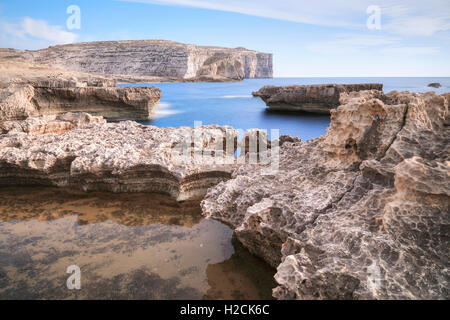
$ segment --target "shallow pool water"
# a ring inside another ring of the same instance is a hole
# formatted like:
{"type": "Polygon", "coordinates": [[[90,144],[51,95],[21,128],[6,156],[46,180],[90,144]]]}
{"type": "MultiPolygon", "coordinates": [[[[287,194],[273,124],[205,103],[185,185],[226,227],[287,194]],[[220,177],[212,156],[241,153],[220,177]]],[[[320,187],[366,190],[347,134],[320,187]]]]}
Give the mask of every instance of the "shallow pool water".
{"type": "Polygon", "coordinates": [[[251,255],[233,236],[233,230],[218,221],[202,218],[199,202],[178,203],[164,195],[140,194],[85,193],[52,188],[2,188],[0,192],[0,299],[271,299],[271,289],[276,286],[273,279],[275,271],[259,259],[251,255]],[[81,271],[81,290],[68,290],[66,282],[71,275],[65,272],[70,265],[77,265],[81,271]]]}

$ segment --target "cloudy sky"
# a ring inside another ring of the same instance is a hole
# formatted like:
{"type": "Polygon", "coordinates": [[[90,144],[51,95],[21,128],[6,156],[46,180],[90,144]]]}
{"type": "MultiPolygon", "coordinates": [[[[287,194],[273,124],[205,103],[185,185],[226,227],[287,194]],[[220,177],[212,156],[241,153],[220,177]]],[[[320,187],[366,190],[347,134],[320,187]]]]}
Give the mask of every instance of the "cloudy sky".
{"type": "Polygon", "coordinates": [[[164,39],[202,45],[214,45],[230,47],[245,47],[274,54],[274,76],[284,77],[345,76],[450,76],[450,0],[444,0],[315,0],[104,0],[58,0],[0,0],[0,47],[27,49],[44,48],[51,45],[86,41],[140,39],[164,39]],[[66,22],[71,15],[66,9],[73,4],[80,8],[80,29],[72,29],[66,22]]]}

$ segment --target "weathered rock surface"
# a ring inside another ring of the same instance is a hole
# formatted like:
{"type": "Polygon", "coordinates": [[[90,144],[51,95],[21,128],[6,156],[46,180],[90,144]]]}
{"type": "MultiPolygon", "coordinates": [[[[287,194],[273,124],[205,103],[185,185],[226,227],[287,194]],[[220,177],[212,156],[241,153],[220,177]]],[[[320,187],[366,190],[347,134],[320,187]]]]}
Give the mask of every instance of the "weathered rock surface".
{"type": "Polygon", "coordinates": [[[50,65],[46,66],[33,63],[33,58],[29,51],[10,49],[6,49],[0,48],[0,88],[4,88],[13,85],[28,85],[40,87],[109,87],[116,86],[117,82],[149,82],[156,81],[156,79],[135,79],[132,77],[124,79],[109,75],[104,75],[84,73],[56,68],[50,65]]]}
{"type": "Polygon", "coordinates": [[[427,86],[429,87],[440,88],[441,86],[441,84],[439,83],[431,83],[427,86]]]}
{"type": "Polygon", "coordinates": [[[296,111],[329,114],[331,110],[337,108],[339,105],[340,94],[354,91],[371,90],[382,90],[383,84],[322,84],[320,85],[303,85],[281,86],[265,86],[258,91],[253,93],[253,96],[262,98],[270,110],[289,111],[296,111]]]}
{"type": "Polygon", "coordinates": [[[261,257],[278,269],[275,278],[279,285],[274,291],[274,297],[281,299],[449,299],[450,193],[450,135],[449,94],[394,92],[385,95],[379,90],[343,93],[340,106],[331,112],[331,125],[325,136],[304,142],[280,138],[280,167],[278,172],[270,176],[260,176],[261,166],[244,165],[235,171],[231,179],[208,190],[202,205],[204,215],[223,221],[234,228],[239,239],[251,252],[261,257]]]}
{"type": "Polygon", "coordinates": [[[0,90],[0,120],[12,120],[25,119],[29,116],[64,113],[69,112],[87,112],[96,116],[102,116],[109,119],[124,119],[145,120],[150,118],[153,108],[159,101],[161,97],[161,92],[158,88],[152,87],[70,87],[71,83],[67,84],[63,82],[49,83],[36,83],[34,87],[30,85],[20,85],[14,84],[0,90]]]}
{"type": "Polygon", "coordinates": [[[68,88],[36,87],[33,101],[41,114],[54,114],[64,112],[80,111],[87,112],[93,115],[100,116],[110,119],[122,119],[145,120],[150,119],[153,107],[158,103],[161,97],[161,90],[155,87],[100,87],[68,88]]]}
{"type": "MultiPolygon", "coordinates": [[[[203,196],[209,187],[229,178],[234,164],[221,163],[212,157],[203,157],[199,159],[192,155],[207,153],[213,155],[217,152],[228,150],[224,139],[228,137],[233,141],[237,140],[238,132],[230,127],[208,126],[195,128],[182,127],[177,129],[138,125],[136,122],[127,121],[118,123],[98,123],[85,125],[60,134],[52,134],[36,135],[12,130],[7,134],[0,135],[0,186],[23,185],[34,185],[67,187],[88,191],[133,192],[154,192],[167,194],[178,200],[194,199],[203,196]],[[187,138],[196,135],[198,141],[190,150],[191,142],[187,138]]],[[[237,145],[230,145],[232,150],[224,153],[224,157],[232,157],[237,145]]],[[[73,114],[59,117],[61,121],[74,118],[73,114]]]]}
{"type": "Polygon", "coordinates": [[[83,112],[79,113],[69,113],[57,115],[45,115],[34,117],[30,117],[25,120],[21,120],[5,121],[0,124],[0,134],[15,133],[21,132],[31,134],[60,134],[71,130],[77,127],[85,126],[89,124],[100,123],[107,123],[102,117],[95,117],[83,112]]]}
{"type": "Polygon", "coordinates": [[[26,119],[28,116],[37,115],[38,113],[35,106],[32,101],[32,99],[35,93],[33,87],[29,85],[11,85],[4,88],[0,88],[0,121],[3,120],[26,119]]]}
{"type": "Polygon", "coordinates": [[[141,76],[171,77],[179,79],[194,79],[198,77],[220,78],[240,80],[244,78],[263,78],[272,77],[272,55],[249,50],[242,48],[235,48],[205,47],[160,40],[142,40],[138,41],[115,41],[93,42],[53,46],[39,51],[27,52],[35,63],[83,72],[107,74],[115,74],[141,76]]]}

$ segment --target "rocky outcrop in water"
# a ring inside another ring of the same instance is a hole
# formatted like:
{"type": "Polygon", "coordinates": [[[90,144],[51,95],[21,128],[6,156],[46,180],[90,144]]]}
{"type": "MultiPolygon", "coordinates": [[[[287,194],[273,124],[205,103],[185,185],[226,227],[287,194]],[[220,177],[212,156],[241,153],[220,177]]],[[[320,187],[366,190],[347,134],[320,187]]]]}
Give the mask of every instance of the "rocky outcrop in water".
{"type": "Polygon", "coordinates": [[[91,73],[168,77],[179,79],[194,79],[198,78],[213,80],[241,80],[245,78],[265,78],[272,77],[272,55],[242,48],[235,48],[205,47],[160,40],[142,40],[140,41],[115,41],[93,42],[53,46],[39,51],[27,52],[27,56],[35,63],[54,66],[59,68],[91,73]]]}
{"type": "Polygon", "coordinates": [[[285,111],[296,111],[329,114],[331,110],[338,107],[341,94],[355,91],[370,90],[382,90],[383,84],[322,84],[320,85],[303,85],[281,86],[265,86],[258,91],[253,93],[253,96],[262,98],[270,110],[285,111]]]}
{"type": "Polygon", "coordinates": [[[449,299],[449,275],[450,175],[450,121],[449,108],[450,94],[395,92],[386,94],[374,90],[341,94],[341,106],[331,112],[331,125],[325,136],[304,142],[286,138],[280,139],[280,170],[270,176],[260,176],[261,166],[246,165],[237,169],[229,180],[209,189],[202,205],[204,215],[225,222],[234,228],[238,238],[251,252],[261,257],[277,269],[276,279],[278,286],[273,293],[277,299],[449,299]]]}
{"type": "Polygon", "coordinates": [[[125,119],[146,120],[150,118],[153,108],[159,101],[161,97],[161,92],[158,88],[152,87],[78,87],[71,86],[77,84],[56,81],[55,83],[43,82],[37,82],[34,86],[14,84],[0,90],[0,120],[12,120],[25,119],[30,116],[53,114],[57,114],[69,112],[87,112],[95,116],[102,116],[109,119],[125,119]]]}
{"type": "MultiPolygon", "coordinates": [[[[234,158],[236,144],[227,145],[227,141],[236,141],[239,133],[230,127],[208,126],[195,128],[183,127],[177,129],[138,125],[136,122],[126,121],[118,123],[97,123],[84,125],[61,134],[27,134],[31,130],[10,130],[8,134],[0,135],[0,186],[27,185],[68,187],[86,191],[106,191],[119,193],[128,192],[153,192],[167,194],[180,201],[202,197],[206,192],[207,188],[229,178],[234,165],[218,161],[213,156],[222,151],[224,159],[228,157],[234,158]],[[191,140],[196,142],[191,148],[191,140]],[[211,157],[203,156],[207,152],[211,157]]],[[[66,115],[59,117],[60,122],[75,117],[66,115]]],[[[37,130],[41,133],[42,123],[37,130]]],[[[84,122],[102,122],[93,120],[84,122]]]]}
{"type": "Polygon", "coordinates": [[[428,86],[428,87],[439,88],[441,87],[441,84],[439,83],[430,83],[428,86]]]}

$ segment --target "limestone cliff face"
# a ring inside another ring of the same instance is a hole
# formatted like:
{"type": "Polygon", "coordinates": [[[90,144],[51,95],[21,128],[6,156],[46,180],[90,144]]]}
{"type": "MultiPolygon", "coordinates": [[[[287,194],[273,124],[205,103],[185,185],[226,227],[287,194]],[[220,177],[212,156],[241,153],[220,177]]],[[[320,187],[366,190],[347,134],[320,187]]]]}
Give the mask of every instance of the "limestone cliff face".
{"type": "Polygon", "coordinates": [[[42,83],[35,86],[14,84],[0,90],[0,121],[13,120],[23,120],[30,116],[58,114],[69,112],[88,112],[95,116],[102,116],[111,120],[130,119],[146,120],[151,117],[152,111],[159,101],[161,97],[161,91],[157,88],[151,87],[65,87],[65,83],[57,83],[61,86],[38,86],[41,85],[48,85],[48,83],[42,83]]]}
{"type": "Polygon", "coordinates": [[[194,79],[198,77],[224,78],[239,80],[245,78],[269,78],[273,76],[272,67],[272,55],[240,48],[205,47],[160,40],[141,40],[137,41],[120,41],[94,42],[55,46],[32,52],[33,62],[76,71],[110,74],[169,77],[181,79],[194,79]]]}

